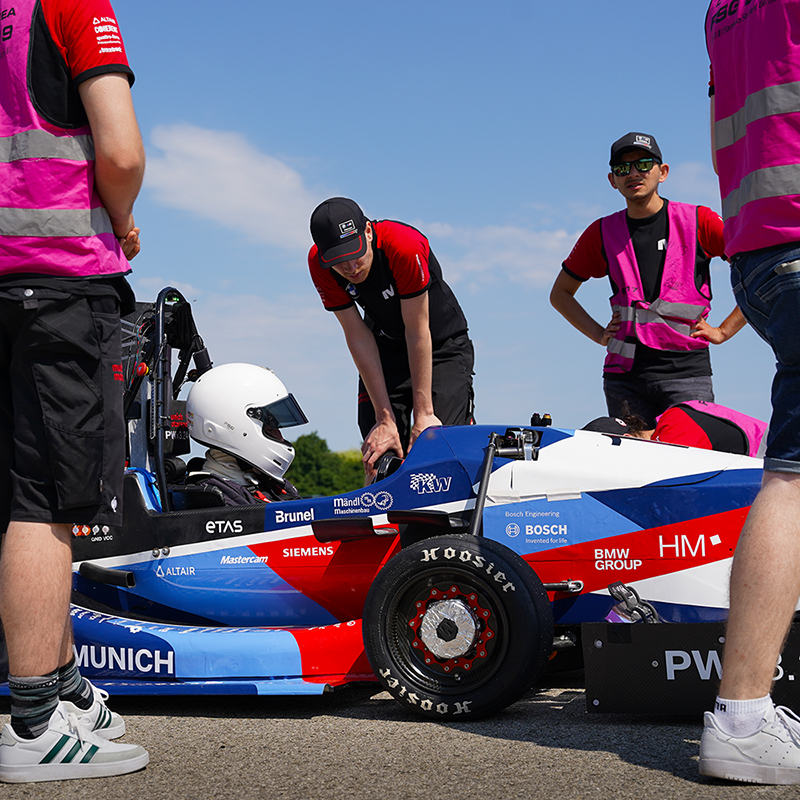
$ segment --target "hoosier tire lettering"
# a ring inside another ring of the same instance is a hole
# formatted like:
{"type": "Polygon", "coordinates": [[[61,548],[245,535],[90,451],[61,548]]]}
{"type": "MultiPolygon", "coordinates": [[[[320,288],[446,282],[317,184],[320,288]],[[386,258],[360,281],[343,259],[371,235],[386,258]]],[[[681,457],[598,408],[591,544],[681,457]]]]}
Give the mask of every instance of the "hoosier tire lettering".
{"type": "Polygon", "coordinates": [[[434,712],[442,716],[456,716],[470,713],[471,700],[463,703],[453,702],[454,710],[451,712],[449,704],[440,702],[436,704],[434,699],[427,698],[421,699],[416,692],[409,692],[405,686],[396,678],[392,676],[388,669],[380,671],[380,676],[385,680],[387,685],[397,690],[398,697],[405,699],[411,706],[418,706],[422,711],[429,712],[434,712]]]}
{"type": "MultiPolygon", "coordinates": [[[[453,548],[445,548],[442,554],[443,560],[458,560],[463,563],[472,563],[479,569],[485,570],[487,574],[492,576],[493,580],[502,584],[503,591],[516,591],[516,587],[512,581],[506,581],[506,575],[503,571],[494,572],[496,566],[492,561],[487,564],[485,558],[479,555],[474,554],[468,550],[464,549],[458,551],[453,548]]],[[[421,563],[426,563],[439,560],[435,552],[441,548],[434,548],[432,549],[423,550],[421,563]]]]}

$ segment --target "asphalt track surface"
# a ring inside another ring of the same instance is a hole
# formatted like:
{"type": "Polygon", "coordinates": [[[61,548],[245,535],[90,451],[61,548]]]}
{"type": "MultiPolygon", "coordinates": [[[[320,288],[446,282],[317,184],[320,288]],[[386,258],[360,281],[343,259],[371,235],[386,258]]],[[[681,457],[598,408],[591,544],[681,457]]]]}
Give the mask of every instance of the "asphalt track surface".
{"type": "MultiPolygon", "coordinates": [[[[377,687],[352,687],[341,692],[314,698],[115,698],[109,705],[124,715],[129,730],[124,739],[147,747],[152,761],[146,770],[124,777],[32,784],[0,784],[1,800],[40,798],[51,800],[149,800],[159,798],[206,800],[213,798],[277,798],[281,800],[443,798],[458,800],[501,800],[505,798],[621,798],[625,800],[689,798],[800,798],[800,787],[770,787],[735,784],[699,777],[696,769],[701,722],[697,717],[648,718],[585,713],[582,672],[545,676],[546,685],[492,719],[469,723],[438,724],[414,719],[377,687]]],[[[8,700],[0,699],[0,714],[8,714],[8,700]]]]}

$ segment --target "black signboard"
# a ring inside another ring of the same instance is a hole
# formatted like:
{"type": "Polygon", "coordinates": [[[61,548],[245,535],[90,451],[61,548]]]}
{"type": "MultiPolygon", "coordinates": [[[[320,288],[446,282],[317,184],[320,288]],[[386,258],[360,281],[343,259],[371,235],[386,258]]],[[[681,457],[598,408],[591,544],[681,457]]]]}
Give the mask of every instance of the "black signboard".
{"type": "MultiPolygon", "coordinates": [[[[587,711],[597,713],[617,713],[667,715],[698,714],[712,709],[721,675],[725,632],[725,623],[665,623],[659,624],[587,623],[582,626],[582,643],[584,657],[587,711]]],[[[800,709],[800,625],[793,625],[776,670],[772,693],[775,703],[800,709]]]]}

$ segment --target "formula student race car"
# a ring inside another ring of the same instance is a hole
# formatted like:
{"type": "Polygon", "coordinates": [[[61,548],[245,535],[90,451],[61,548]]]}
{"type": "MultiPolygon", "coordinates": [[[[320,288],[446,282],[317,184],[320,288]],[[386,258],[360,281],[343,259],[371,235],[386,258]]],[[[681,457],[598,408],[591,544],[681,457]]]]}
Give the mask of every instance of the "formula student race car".
{"type": "MultiPolygon", "coordinates": [[[[582,625],[593,624],[583,652],[622,652],[616,644],[633,641],[635,630],[676,632],[686,623],[718,623],[727,617],[727,576],[740,529],[761,481],[760,459],[551,426],[536,415],[529,426],[440,427],[426,430],[402,464],[396,459],[375,484],[343,495],[243,506],[216,505],[186,510],[177,457],[188,438],[178,393],[194,356],[195,373],[212,367],[184,297],[169,287],[128,326],[126,411],[130,422],[130,464],[124,480],[124,526],[120,529],[75,527],[73,619],[77,659],[84,675],[113,694],[314,694],[353,682],[378,680],[406,709],[435,720],[473,718],[495,713],[523,696],[555,654],[578,644],[582,625]],[[682,625],[631,625],[633,619],[682,625]],[[173,375],[171,348],[179,352],[173,375]]],[[[669,667],[673,679],[696,661],[714,678],[710,653],[674,646],[669,667]]]]}

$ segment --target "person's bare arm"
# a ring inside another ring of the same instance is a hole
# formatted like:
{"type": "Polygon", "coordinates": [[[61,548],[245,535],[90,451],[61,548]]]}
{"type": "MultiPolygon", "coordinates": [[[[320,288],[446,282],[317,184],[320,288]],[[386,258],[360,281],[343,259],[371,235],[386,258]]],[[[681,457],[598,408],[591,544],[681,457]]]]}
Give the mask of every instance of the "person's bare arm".
{"type": "Polygon", "coordinates": [[[401,310],[404,322],[413,397],[413,425],[410,436],[409,450],[417,438],[426,428],[443,424],[434,413],[432,394],[432,345],[429,320],[429,301],[427,292],[419,296],[401,300],[401,310]]]}
{"type": "Polygon", "coordinates": [[[738,306],[725,318],[725,320],[717,327],[710,326],[706,321],[701,319],[693,328],[691,335],[692,338],[702,338],[714,344],[720,344],[728,340],[746,325],[746,320],[738,306]]]}
{"type": "Polygon", "coordinates": [[[404,455],[384,378],[378,350],[373,333],[368,328],[355,306],[351,306],[345,309],[334,312],[344,332],[347,345],[356,366],[367,390],[375,412],[376,422],[362,444],[362,459],[367,477],[373,474],[376,461],[388,450],[393,450],[400,456],[404,455]]]}
{"type": "Polygon", "coordinates": [[[572,325],[591,340],[605,347],[620,327],[620,318],[618,311],[614,313],[610,322],[605,328],[590,316],[574,296],[582,283],[562,269],[557,277],[550,294],[551,305],[572,325]]]}
{"type": "Polygon", "coordinates": [[[144,148],[136,119],[127,76],[121,73],[110,73],[97,76],[81,83],[78,88],[89,122],[95,146],[95,185],[112,222],[113,229],[129,258],[139,252],[139,240],[133,217],[133,206],[141,186],[144,172],[145,158],[144,148]]]}

